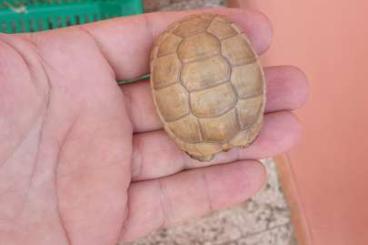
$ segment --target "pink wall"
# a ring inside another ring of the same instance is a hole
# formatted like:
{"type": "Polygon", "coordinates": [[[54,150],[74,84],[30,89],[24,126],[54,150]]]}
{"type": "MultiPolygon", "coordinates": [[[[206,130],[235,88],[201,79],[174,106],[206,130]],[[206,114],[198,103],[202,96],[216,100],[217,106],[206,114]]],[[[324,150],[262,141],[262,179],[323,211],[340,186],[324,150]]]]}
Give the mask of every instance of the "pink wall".
{"type": "Polygon", "coordinates": [[[264,58],[266,65],[293,64],[302,68],[310,79],[311,95],[308,105],[297,113],[305,127],[303,142],[290,152],[289,156],[295,183],[309,228],[313,245],[368,245],[368,1],[364,0],[347,1],[343,0],[277,0],[259,1],[252,0],[248,1],[240,1],[243,6],[248,5],[264,12],[271,18],[274,26],[274,43],[264,58]]]}

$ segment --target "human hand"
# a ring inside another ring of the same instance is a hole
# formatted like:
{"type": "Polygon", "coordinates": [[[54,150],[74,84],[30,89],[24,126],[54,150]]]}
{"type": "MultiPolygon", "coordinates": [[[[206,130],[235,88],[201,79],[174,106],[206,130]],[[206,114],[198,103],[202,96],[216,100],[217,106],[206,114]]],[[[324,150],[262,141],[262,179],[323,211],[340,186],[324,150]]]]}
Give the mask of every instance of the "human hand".
{"type": "MultiPolygon", "coordinates": [[[[157,13],[117,19],[76,27],[41,33],[17,35],[0,35],[0,244],[48,244],[114,245],[119,240],[133,240],[153,230],[244,201],[256,192],[263,184],[265,177],[264,169],[256,159],[272,156],[285,151],[292,146],[300,135],[300,126],[290,111],[301,106],[307,98],[306,78],[298,69],[286,66],[265,68],[267,84],[267,99],[265,121],[261,134],[251,146],[245,149],[235,149],[219,155],[211,162],[206,163],[195,161],[179,150],[164,132],[153,105],[148,81],[144,81],[133,84],[118,86],[116,80],[133,78],[148,72],[148,59],[153,40],[169,23],[193,12],[157,13]]],[[[271,28],[264,16],[250,11],[222,9],[213,11],[226,15],[245,30],[258,53],[264,52],[271,42],[271,28]]]]}

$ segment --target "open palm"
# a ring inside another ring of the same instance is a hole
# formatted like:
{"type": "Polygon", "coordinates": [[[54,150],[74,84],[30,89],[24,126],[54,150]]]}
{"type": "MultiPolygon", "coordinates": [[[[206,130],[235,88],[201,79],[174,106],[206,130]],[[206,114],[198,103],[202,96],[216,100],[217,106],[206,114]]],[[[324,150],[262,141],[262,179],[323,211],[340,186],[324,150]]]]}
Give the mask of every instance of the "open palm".
{"type": "MultiPolygon", "coordinates": [[[[116,80],[133,78],[148,72],[148,58],[153,39],[173,21],[194,12],[175,13],[157,13],[117,19],[71,28],[29,35],[0,35],[0,243],[9,245],[16,244],[52,244],[113,245],[120,240],[132,240],[156,229],[246,200],[262,186],[265,176],[263,167],[255,160],[283,152],[294,144],[300,133],[300,127],[290,111],[302,105],[307,96],[306,79],[298,69],[291,67],[277,67],[265,68],[267,83],[267,100],[265,122],[262,132],[253,145],[246,149],[235,149],[217,156],[212,162],[204,163],[193,160],[180,151],[164,132],[153,105],[148,81],[118,87],[116,80]]],[[[241,26],[248,35],[256,50],[261,53],[268,47],[271,37],[271,27],[263,15],[248,11],[222,9],[213,11],[226,15],[241,26]]]]}

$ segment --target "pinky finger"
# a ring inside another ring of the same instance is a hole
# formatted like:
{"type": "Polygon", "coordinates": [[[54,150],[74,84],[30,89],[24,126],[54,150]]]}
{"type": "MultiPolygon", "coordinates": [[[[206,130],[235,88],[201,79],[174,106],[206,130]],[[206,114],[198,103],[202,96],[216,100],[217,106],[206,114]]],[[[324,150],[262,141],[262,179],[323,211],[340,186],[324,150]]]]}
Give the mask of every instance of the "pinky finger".
{"type": "Polygon", "coordinates": [[[230,206],[243,201],[249,198],[259,190],[265,181],[265,171],[262,165],[256,161],[239,161],[228,164],[209,167],[191,170],[167,177],[159,179],[137,182],[133,183],[129,192],[129,213],[121,235],[122,241],[128,241],[136,239],[154,230],[165,227],[193,218],[202,216],[212,211],[230,206]]]}

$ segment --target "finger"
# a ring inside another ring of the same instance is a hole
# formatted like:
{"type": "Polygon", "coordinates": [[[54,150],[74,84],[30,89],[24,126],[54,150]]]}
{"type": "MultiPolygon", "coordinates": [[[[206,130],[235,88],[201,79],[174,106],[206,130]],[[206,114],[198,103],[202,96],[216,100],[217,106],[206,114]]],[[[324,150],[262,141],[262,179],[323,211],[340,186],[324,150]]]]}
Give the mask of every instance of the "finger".
{"type": "Polygon", "coordinates": [[[185,169],[200,167],[230,162],[242,159],[258,159],[273,156],[286,151],[296,143],[300,136],[301,132],[301,128],[299,123],[291,112],[277,112],[265,115],[264,125],[259,135],[252,145],[246,148],[235,148],[227,152],[218,154],[211,162],[200,162],[189,157],[182,151],[178,149],[173,140],[169,138],[163,130],[135,135],[133,141],[133,153],[132,176],[133,180],[151,179],[170,175],[181,171],[185,169]]]}
{"type": "Polygon", "coordinates": [[[265,68],[265,75],[267,83],[267,91],[266,112],[271,112],[283,110],[293,110],[302,107],[306,102],[308,98],[309,91],[307,78],[303,71],[296,67],[292,66],[277,66],[273,67],[265,68]]]}
{"type": "Polygon", "coordinates": [[[171,225],[192,218],[198,217],[206,214],[212,211],[230,206],[243,201],[255,194],[261,187],[265,180],[265,171],[262,165],[255,161],[239,161],[230,164],[210,167],[187,171],[171,176],[154,180],[133,183],[129,191],[129,214],[122,233],[122,240],[125,241],[135,239],[153,230],[171,225]]]}
{"type": "MultiPolygon", "coordinates": [[[[152,13],[129,17],[121,18],[84,25],[80,29],[88,32],[95,41],[115,72],[117,79],[129,79],[137,77],[148,72],[149,53],[155,38],[164,31],[169,24],[185,16],[205,11],[203,10],[195,10],[197,11],[169,12],[152,13]]],[[[270,45],[272,33],[270,23],[264,15],[254,11],[246,10],[221,8],[223,9],[219,9],[205,10],[215,13],[221,14],[226,16],[239,25],[247,35],[258,53],[263,52],[270,45]]]]}
{"type": "MultiPolygon", "coordinates": [[[[266,112],[271,112],[283,110],[292,110],[301,107],[305,102],[308,96],[308,88],[306,76],[304,74],[300,69],[291,66],[265,67],[265,73],[267,90],[266,97],[266,112]]],[[[122,89],[127,99],[127,109],[134,127],[134,132],[145,132],[155,130],[162,128],[162,124],[157,114],[153,103],[150,86],[147,81],[124,85],[122,89]]]]}

